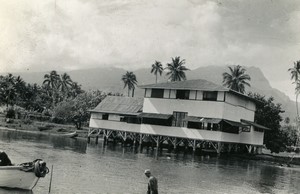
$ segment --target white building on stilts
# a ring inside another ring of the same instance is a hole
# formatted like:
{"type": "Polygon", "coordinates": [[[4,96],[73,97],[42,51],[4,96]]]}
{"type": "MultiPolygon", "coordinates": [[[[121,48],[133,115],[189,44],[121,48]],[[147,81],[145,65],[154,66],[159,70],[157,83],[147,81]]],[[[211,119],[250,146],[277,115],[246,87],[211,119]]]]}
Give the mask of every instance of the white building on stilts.
{"type": "Polygon", "coordinates": [[[167,142],[175,147],[184,144],[191,147],[195,150],[197,148],[203,149],[212,148],[218,153],[231,151],[243,148],[247,148],[248,152],[260,152],[260,148],[263,146],[264,132],[269,129],[254,122],[256,104],[261,102],[247,96],[224,87],[205,80],[198,79],[176,82],[170,82],[139,86],[141,88],[145,90],[144,94],[144,98],[138,98],[111,96],[107,96],[95,109],[91,111],[90,127],[103,132],[105,138],[118,136],[125,140],[129,138],[135,142],[142,144],[143,141],[151,139],[155,141],[157,146],[167,142]]]}

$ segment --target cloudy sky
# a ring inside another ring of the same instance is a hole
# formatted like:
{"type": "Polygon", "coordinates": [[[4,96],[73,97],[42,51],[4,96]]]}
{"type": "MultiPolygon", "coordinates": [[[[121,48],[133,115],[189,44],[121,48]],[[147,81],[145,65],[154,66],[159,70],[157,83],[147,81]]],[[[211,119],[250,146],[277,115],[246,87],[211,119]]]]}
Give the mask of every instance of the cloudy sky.
{"type": "Polygon", "coordinates": [[[180,56],[186,59],[186,65],[192,69],[202,66],[215,65],[219,66],[237,64],[245,66],[258,66],[269,80],[272,86],[279,89],[294,99],[294,94],[287,70],[296,60],[300,60],[300,1],[254,0],[250,1],[234,0],[184,0],[178,1],[168,0],[51,0],[0,0],[0,72],[35,71],[49,71],[53,69],[66,71],[75,69],[106,66],[116,66],[131,70],[149,66],[155,59],[167,63],[171,57],[180,56]]]}

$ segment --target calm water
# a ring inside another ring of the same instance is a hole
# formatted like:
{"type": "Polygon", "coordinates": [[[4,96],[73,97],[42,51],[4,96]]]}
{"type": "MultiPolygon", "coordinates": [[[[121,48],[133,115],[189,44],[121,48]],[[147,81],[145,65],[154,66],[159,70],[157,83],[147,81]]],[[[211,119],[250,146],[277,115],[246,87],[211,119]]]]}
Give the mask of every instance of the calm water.
{"type": "MultiPolygon", "coordinates": [[[[136,152],[131,148],[123,148],[118,145],[114,147],[110,146],[103,148],[101,141],[99,145],[87,145],[85,140],[64,138],[56,136],[46,135],[38,135],[12,131],[0,131],[0,149],[6,151],[14,163],[18,163],[30,161],[37,158],[41,158],[45,160],[50,168],[54,165],[52,186],[51,193],[59,193],[63,194],[70,193],[145,193],[147,185],[147,180],[143,173],[144,169],[149,168],[158,179],[160,193],[234,193],[238,194],[243,193],[299,193],[300,189],[300,168],[281,168],[272,166],[268,163],[233,159],[224,159],[210,158],[197,156],[193,157],[189,154],[174,154],[162,153],[156,159],[155,152],[144,150],[143,153],[136,152]]],[[[32,192],[0,189],[0,193],[10,194],[15,193],[32,193],[39,194],[48,193],[50,178],[49,175],[39,181],[39,182],[32,192]]]]}

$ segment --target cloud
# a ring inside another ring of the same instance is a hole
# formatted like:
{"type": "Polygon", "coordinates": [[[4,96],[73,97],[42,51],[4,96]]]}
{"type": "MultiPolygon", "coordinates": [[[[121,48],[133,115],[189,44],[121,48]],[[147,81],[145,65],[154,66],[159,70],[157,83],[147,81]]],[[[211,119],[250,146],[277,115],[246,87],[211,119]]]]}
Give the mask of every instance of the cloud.
{"type": "MultiPolygon", "coordinates": [[[[0,32],[0,71],[19,71],[29,69],[30,71],[67,70],[101,66],[117,66],[132,70],[142,67],[147,67],[155,60],[159,60],[164,63],[169,62],[171,57],[180,56],[186,59],[187,66],[192,69],[202,66],[215,65],[237,64],[260,67],[269,80],[280,87],[290,78],[286,70],[299,58],[300,40],[298,22],[300,18],[299,3],[295,1],[242,1],[230,0],[226,1],[216,0],[190,1],[156,0],[152,1],[106,0],[99,1],[95,0],[88,1],[80,0],[43,0],[19,1],[15,0],[7,1],[2,0],[0,10],[0,26],[5,27],[0,32]]],[[[291,85],[290,94],[294,90],[291,85]]]]}

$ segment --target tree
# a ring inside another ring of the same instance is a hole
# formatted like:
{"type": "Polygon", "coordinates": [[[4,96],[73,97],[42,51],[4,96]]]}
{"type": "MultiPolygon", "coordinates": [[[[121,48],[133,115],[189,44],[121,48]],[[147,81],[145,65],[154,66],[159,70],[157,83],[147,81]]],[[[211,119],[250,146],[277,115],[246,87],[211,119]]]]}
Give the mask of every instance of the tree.
{"type": "Polygon", "coordinates": [[[249,75],[244,73],[246,70],[239,65],[231,67],[230,66],[228,67],[230,71],[229,73],[225,72],[221,75],[223,75],[223,85],[233,90],[241,93],[245,93],[245,85],[250,87],[251,85],[246,81],[250,81],[251,79],[249,75]]]}
{"type": "Polygon", "coordinates": [[[48,90],[49,90],[48,93],[52,98],[52,106],[54,107],[56,103],[56,101],[58,89],[60,82],[60,77],[55,70],[54,70],[49,73],[50,74],[45,74],[43,84],[46,85],[48,90]]]}
{"type": "Polygon", "coordinates": [[[163,73],[163,68],[161,62],[157,61],[156,60],[154,64],[152,64],[152,66],[151,73],[155,73],[154,74],[156,77],[156,84],[157,82],[157,74],[159,73],[161,77],[162,71],[163,73]]]}
{"type": "Polygon", "coordinates": [[[125,75],[123,75],[121,79],[124,83],[124,88],[128,87],[128,97],[130,96],[130,92],[132,89],[132,98],[134,95],[135,85],[137,85],[137,79],[134,73],[133,72],[129,72],[127,71],[125,75]]]}
{"type": "Polygon", "coordinates": [[[61,75],[61,77],[59,85],[60,91],[61,91],[64,98],[68,97],[71,87],[72,89],[73,82],[70,76],[66,73],[65,73],[61,75]]]}
{"type": "Polygon", "coordinates": [[[22,90],[18,91],[19,88],[20,90],[21,84],[23,85],[24,83],[19,76],[18,78],[17,78],[11,74],[7,74],[9,75],[3,77],[2,75],[0,78],[0,99],[2,103],[6,104],[7,108],[8,106],[9,105],[14,106],[14,105],[17,101],[18,95],[19,97],[22,93],[22,90]]]}
{"type": "Polygon", "coordinates": [[[68,122],[73,122],[78,130],[79,129],[81,128],[83,122],[87,122],[90,117],[90,114],[88,110],[90,110],[96,107],[106,96],[106,94],[98,90],[94,90],[96,91],[92,91],[84,92],[78,95],[74,98],[72,99],[70,98],[58,103],[55,107],[53,113],[53,120],[65,123],[68,122]]]}
{"type": "Polygon", "coordinates": [[[180,59],[179,55],[178,57],[172,58],[172,62],[170,63],[168,63],[166,69],[169,71],[165,74],[170,77],[169,78],[169,79],[171,82],[178,81],[186,80],[186,76],[184,71],[190,70],[184,66],[185,62],[185,59],[181,60],[180,59]]]}
{"type": "Polygon", "coordinates": [[[284,112],[281,108],[281,104],[276,104],[273,102],[275,98],[271,97],[267,99],[259,94],[255,93],[256,94],[250,93],[249,92],[249,96],[259,101],[261,103],[257,103],[255,115],[255,119],[254,117],[255,122],[269,128],[270,130],[266,130],[264,136],[264,144],[265,142],[267,148],[271,150],[271,152],[273,152],[277,153],[285,148],[285,140],[280,129],[281,128],[280,123],[282,120],[282,118],[280,114],[284,112]]]}
{"type": "Polygon", "coordinates": [[[294,64],[293,68],[289,68],[288,71],[289,71],[291,76],[291,80],[293,80],[293,84],[297,85],[295,86],[296,100],[296,104],[297,118],[299,118],[299,114],[298,101],[298,97],[300,93],[300,79],[299,81],[300,75],[300,61],[296,61],[298,62],[294,62],[294,64]]]}
{"type": "Polygon", "coordinates": [[[72,84],[71,88],[69,92],[69,95],[74,98],[78,95],[84,92],[81,88],[81,84],[80,86],[77,82],[72,82],[72,84]]]}

